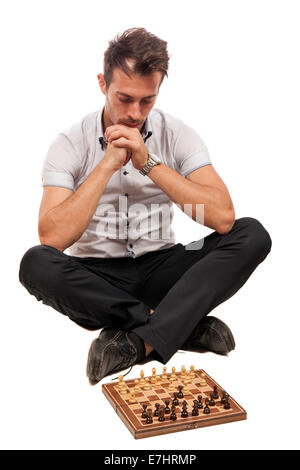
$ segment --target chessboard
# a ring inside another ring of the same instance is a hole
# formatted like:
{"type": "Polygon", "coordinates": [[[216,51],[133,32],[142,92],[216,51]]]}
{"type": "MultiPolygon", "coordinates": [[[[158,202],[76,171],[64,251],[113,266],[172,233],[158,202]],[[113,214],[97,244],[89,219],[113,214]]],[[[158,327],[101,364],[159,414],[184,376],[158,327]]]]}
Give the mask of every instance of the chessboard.
{"type": "Polygon", "coordinates": [[[119,382],[115,383],[110,382],[102,385],[102,391],[120,418],[135,438],[137,439],[186,430],[243,420],[247,419],[247,413],[221,386],[202,369],[196,370],[192,365],[188,371],[183,365],[179,373],[173,366],[171,374],[166,372],[167,367],[163,367],[163,372],[160,376],[156,374],[156,369],[152,368],[152,376],[144,378],[144,371],[140,372],[140,379],[123,380],[123,375],[119,376],[119,382]]]}

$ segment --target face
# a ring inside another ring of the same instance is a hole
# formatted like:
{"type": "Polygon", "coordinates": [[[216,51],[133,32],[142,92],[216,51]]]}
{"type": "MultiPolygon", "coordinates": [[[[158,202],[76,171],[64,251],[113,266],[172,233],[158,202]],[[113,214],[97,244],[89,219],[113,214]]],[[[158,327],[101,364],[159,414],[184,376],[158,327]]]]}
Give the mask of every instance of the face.
{"type": "Polygon", "coordinates": [[[148,76],[133,75],[129,78],[120,68],[114,68],[112,81],[107,91],[103,74],[98,74],[98,80],[102,93],[106,95],[104,113],[104,124],[105,128],[111,125],[120,124],[138,128],[141,131],[145,121],[150,111],[153,107],[159,92],[159,88],[161,79],[161,72],[154,72],[148,76]]]}

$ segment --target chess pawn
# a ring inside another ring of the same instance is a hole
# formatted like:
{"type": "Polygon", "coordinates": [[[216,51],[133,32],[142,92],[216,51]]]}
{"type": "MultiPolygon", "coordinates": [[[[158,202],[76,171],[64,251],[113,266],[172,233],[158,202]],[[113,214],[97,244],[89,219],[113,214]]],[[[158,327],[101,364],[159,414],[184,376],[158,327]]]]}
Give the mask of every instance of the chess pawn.
{"type": "Polygon", "coordinates": [[[135,393],[134,390],[131,390],[130,393],[129,403],[131,404],[136,403],[135,393]]]}
{"type": "Polygon", "coordinates": [[[186,371],[186,379],[185,379],[187,383],[187,384],[191,383],[191,380],[190,371],[186,371]]]}
{"type": "Polygon", "coordinates": [[[166,373],[167,367],[163,367],[162,381],[163,383],[167,383],[169,381],[166,373]]]}
{"type": "Polygon", "coordinates": [[[122,386],[119,390],[119,393],[122,394],[126,394],[127,392],[127,387],[125,383],[123,382],[122,386]]]}
{"type": "Polygon", "coordinates": [[[186,373],[186,367],[183,365],[181,368],[181,379],[185,379],[186,373]]]}
{"type": "Polygon", "coordinates": [[[168,388],[168,391],[173,392],[175,391],[175,387],[172,381],[171,381],[168,388]]]}
{"type": "Polygon", "coordinates": [[[141,379],[140,380],[140,385],[144,385],[146,382],[144,376],[144,372],[145,371],[141,370],[140,375],[141,379]]]}
{"type": "Polygon", "coordinates": [[[147,418],[148,414],[146,410],[147,406],[147,404],[143,404],[142,406],[143,410],[141,417],[144,419],[147,418]]]}
{"type": "Polygon", "coordinates": [[[149,384],[149,378],[145,378],[145,383],[143,387],[144,390],[150,390],[151,388],[149,384]]]}
{"type": "Polygon", "coordinates": [[[172,370],[172,372],[170,378],[170,379],[175,380],[177,379],[176,374],[176,369],[173,365],[172,370]]]}
{"type": "Polygon", "coordinates": [[[146,419],[146,423],[148,424],[152,424],[153,422],[152,413],[152,409],[149,409],[147,410],[148,414],[146,419]]]}
{"type": "Polygon", "coordinates": [[[207,384],[205,378],[205,373],[201,373],[200,376],[200,386],[205,386],[207,384]]]}
{"type": "Polygon", "coordinates": [[[117,385],[118,389],[120,390],[124,387],[123,376],[124,375],[121,375],[118,377],[119,381],[117,385]]]}
{"type": "Polygon", "coordinates": [[[157,383],[156,368],[153,368],[152,371],[152,376],[150,380],[151,383],[153,384],[157,383]]]}
{"type": "Polygon", "coordinates": [[[190,375],[191,379],[195,378],[195,367],[196,366],[192,365],[190,367],[190,375]]]}
{"type": "Polygon", "coordinates": [[[135,384],[134,389],[135,391],[139,391],[140,390],[139,381],[140,380],[136,379],[134,381],[135,384]]]}

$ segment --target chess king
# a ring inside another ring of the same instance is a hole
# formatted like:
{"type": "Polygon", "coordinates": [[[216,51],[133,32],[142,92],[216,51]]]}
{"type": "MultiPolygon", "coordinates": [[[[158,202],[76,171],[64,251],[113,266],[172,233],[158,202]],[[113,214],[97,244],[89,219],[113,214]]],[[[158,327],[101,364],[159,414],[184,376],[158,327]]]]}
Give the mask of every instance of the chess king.
{"type": "MultiPolygon", "coordinates": [[[[49,147],[42,169],[43,194],[40,207],[38,226],[40,245],[30,247],[20,260],[19,281],[38,300],[67,316],[78,325],[89,330],[102,330],[90,346],[87,363],[87,374],[91,384],[95,384],[106,376],[126,369],[150,355],[165,365],[178,349],[228,354],[236,345],[229,327],[216,317],[209,315],[212,310],[235,294],[270,252],[272,243],[270,236],[260,221],[252,217],[235,218],[235,211],[228,189],[214,167],[206,145],[196,130],[175,117],[155,106],[162,83],[168,75],[169,56],[166,42],[142,28],[131,28],[111,40],[104,54],[104,72],[97,75],[100,89],[105,98],[104,105],[58,134],[49,147]],[[172,223],[174,203],[197,224],[201,223],[213,230],[207,237],[186,244],[176,243],[172,223]]],[[[178,95],[182,96],[189,85],[189,74],[185,71],[178,95]]],[[[195,107],[197,95],[196,89],[190,93],[196,95],[190,106],[195,107]]]]}

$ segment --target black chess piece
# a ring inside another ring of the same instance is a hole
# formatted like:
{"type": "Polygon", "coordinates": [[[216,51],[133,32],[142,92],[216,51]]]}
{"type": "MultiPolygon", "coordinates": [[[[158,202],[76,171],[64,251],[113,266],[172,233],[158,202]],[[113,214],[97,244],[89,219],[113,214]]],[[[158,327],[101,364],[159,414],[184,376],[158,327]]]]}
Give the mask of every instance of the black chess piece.
{"type": "Polygon", "coordinates": [[[212,396],[213,399],[217,400],[219,398],[218,389],[217,391],[217,386],[214,386],[212,396]]]}
{"type": "Polygon", "coordinates": [[[170,400],[165,400],[166,407],[165,408],[165,414],[169,414],[171,410],[170,410],[169,406],[170,400]]]}
{"type": "Polygon", "coordinates": [[[165,420],[165,411],[164,407],[160,407],[159,411],[159,415],[158,420],[159,421],[161,422],[165,420]]]}
{"type": "Polygon", "coordinates": [[[159,410],[160,404],[158,403],[156,403],[155,406],[154,416],[157,417],[159,416],[159,410]]]}
{"type": "Polygon", "coordinates": [[[213,394],[210,394],[210,398],[209,402],[208,402],[210,406],[215,406],[215,402],[213,398],[213,394]]]}
{"type": "Polygon", "coordinates": [[[226,401],[224,403],[224,409],[230,409],[231,407],[229,400],[230,399],[226,399],[226,401]]]}
{"type": "Polygon", "coordinates": [[[177,416],[175,412],[175,408],[173,405],[171,409],[170,420],[175,421],[177,418],[177,416]]]}
{"type": "Polygon", "coordinates": [[[147,404],[143,404],[142,407],[143,407],[143,411],[141,417],[144,419],[146,419],[148,416],[146,409],[147,408],[147,404]]]}
{"type": "Polygon", "coordinates": [[[207,403],[206,406],[204,408],[203,413],[205,414],[209,414],[210,413],[210,409],[207,403]]]}
{"type": "Polygon", "coordinates": [[[179,393],[178,391],[177,396],[179,398],[183,398],[184,396],[182,391],[183,387],[181,384],[180,386],[178,386],[179,393]]]}
{"type": "Polygon", "coordinates": [[[203,408],[202,400],[202,396],[200,394],[198,397],[198,408],[201,409],[203,408]]]}
{"type": "Polygon", "coordinates": [[[178,406],[179,404],[179,402],[177,398],[177,394],[175,391],[174,396],[174,398],[172,402],[172,403],[174,406],[178,406]]]}
{"type": "Polygon", "coordinates": [[[186,401],[185,403],[183,403],[182,409],[181,416],[185,418],[186,417],[188,417],[187,405],[186,401]]]}
{"type": "Polygon", "coordinates": [[[148,409],[147,411],[148,411],[146,420],[146,424],[152,424],[153,422],[152,413],[152,409],[148,409]]]}
{"type": "Polygon", "coordinates": [[[199,414],[198,404],[197,400],[196,400],[193,407],[192,412],[192,416],[198,416],[199,414]]]}
{"type": "Polygon", "coordinates": [[[229,397],[229,395],[226,391],[222,390],[222,396],[221,403],[224,404],[229,397]]]}

